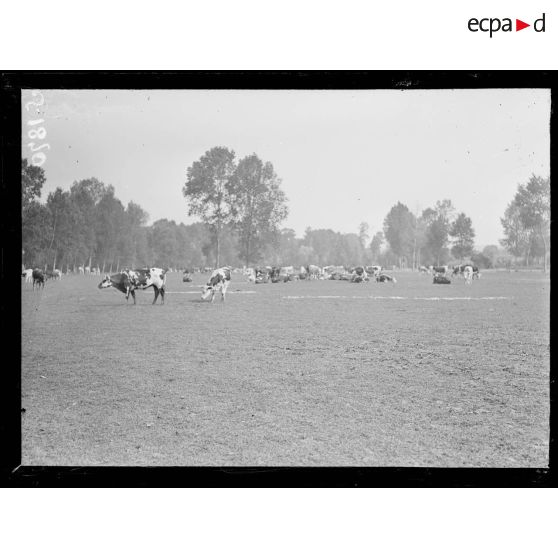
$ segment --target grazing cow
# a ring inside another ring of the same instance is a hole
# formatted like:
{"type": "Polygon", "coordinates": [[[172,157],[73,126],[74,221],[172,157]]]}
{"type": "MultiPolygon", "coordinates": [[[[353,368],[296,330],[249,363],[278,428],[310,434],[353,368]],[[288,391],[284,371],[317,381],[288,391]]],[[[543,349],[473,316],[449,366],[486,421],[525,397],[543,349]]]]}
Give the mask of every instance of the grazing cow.
{"type": "Polygon", "coordinates": [[[420,265],[418,269],[419,273],[420,273],[424,274],[429,272],[429,269],[425,266],[420,265]]]}
{"type": "Polygon", "coordinates": [[[213,303],[216,291],[221,290],[221,298],[222,302],[225,302],[225,295],[231,280],[231,269],[228,267],[222,267],[213,271],[206,285],[203,287],[201,296],[202,300],[208,300],[211,296],[211,302],[213,303]]]}
{"type": "Polygon", "coordinates": [[[350,279],[351,282],[358,283],[366,281],[368,281],[368,275],[366,272],[365,268],[361,266],[358,266],[353,269],[350,279]]]}
{"type": "Polygon", "coordinates": [[[397,281],[395,277],[389,275],[384,273],[380,273],[376,278],[376,282],[384,283],[385,282],[390,282],[393,284],[397,283],[397,281]]]}
{"type": "Polygon", "coordinates": [[[36,268],[37,269],[33,269],[32,274],[33,286],[33,290],[35,289],[35,285],[41,286],[43,289],[47,278],[44,272],[40,269],[36,268]]]}
{"type": "Polygon", "coordinates": [[[53,279],[57,280],[61,280],[62,276],[62,274],[61,270],[58,269],[54,269],[53,274],[52,272],[53,279]]]}
{"type": "Polygon", "coordinates": [[[433,278],[433,284],[449,284],[451,283],[450,279],[442,275],[435,275],[433,278]]]}
{"type": "Polygon", "coordinates": [[[26,283],[28,283],[32,282],[32,279],[33,269],[25,269],[22,273],[22,278],[24,278],[26,283]]]}

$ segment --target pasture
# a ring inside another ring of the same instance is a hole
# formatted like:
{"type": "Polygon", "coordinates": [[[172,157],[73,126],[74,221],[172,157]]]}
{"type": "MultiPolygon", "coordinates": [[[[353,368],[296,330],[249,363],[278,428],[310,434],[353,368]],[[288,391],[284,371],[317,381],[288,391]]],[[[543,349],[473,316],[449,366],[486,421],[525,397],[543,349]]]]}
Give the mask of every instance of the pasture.
{"type": "Polygon", "coordinates": [[[548,463],[549,407],[549,279],[540,273],[486,272],[470,286],[457,279],[450,285],[432,285],[432,277],[396,271],[397,285],[338,281],[310,281],[255,285],[234,274],[225,305],[218,294],[213,304],[200,301],[200,287],[208,275],[195,275],[192,283],[182,283],[180,273],[168,274],[165,305],[152,306],[153,290],[138,291],[136,307],[115,289],[97,290],[100,276],[67,276],[37,292],[22,282],[22,408],[22,465],[30,465],[397,466],[547,467],[548,463]]]}

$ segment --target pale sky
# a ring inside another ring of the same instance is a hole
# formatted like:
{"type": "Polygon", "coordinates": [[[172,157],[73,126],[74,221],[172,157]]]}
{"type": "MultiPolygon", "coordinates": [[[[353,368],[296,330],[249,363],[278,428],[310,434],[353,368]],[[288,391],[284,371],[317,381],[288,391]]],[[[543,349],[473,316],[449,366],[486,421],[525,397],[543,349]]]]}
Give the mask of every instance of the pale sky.
{"type": "Polygon", "coordinates": [[[370,91],[328,90],[297,91],[263,90],[42,90],[45,101],[38,114],[32,106],[28,112],[24,104],[32,98],[29,90],[22,93],[22,156],[30,158],[27,120],[43,117],[50,149],[43,148],[48,158],[43,166],[47,175],[46,194],[58,187],[68,189],[74,180],[94,177],[115,187],[116,195],[124,204],[133,199],[150,214],[150,223],[163,217],[187,224],[198,219],[187,217],[187,206],[182,194],[187,168],[213,146],[225,146],[235,151],[238,159],[253,153],[272,163],[289,200],[289,218],[282,224],[302,236],[307,227],[357,233],[360,222],[367,221],[373,234],[382,229],[384,217],[399,200],[416,213],[444,198],[451,199],[456,210],[472,217],[477,247],[497,243],[502,236],[500,220],[519,183],[526,182],[532,173],[548,177],[550,165],[550,91],[530,89],[483,89],[475,90],[374,90],[370,91]]]}

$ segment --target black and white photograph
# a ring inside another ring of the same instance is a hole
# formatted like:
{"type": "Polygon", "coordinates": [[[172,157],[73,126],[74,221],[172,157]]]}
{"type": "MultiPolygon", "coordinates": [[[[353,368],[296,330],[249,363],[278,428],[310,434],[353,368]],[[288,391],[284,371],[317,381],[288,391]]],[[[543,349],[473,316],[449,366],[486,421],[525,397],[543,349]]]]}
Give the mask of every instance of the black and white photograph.
{"type": "Polygon", "coordinates": [[[54,466],[545,468],[549,465],[550,177],[550,89],[540,88],[237,89],[47,89],[21,90],[21,465],[54,466]]]}

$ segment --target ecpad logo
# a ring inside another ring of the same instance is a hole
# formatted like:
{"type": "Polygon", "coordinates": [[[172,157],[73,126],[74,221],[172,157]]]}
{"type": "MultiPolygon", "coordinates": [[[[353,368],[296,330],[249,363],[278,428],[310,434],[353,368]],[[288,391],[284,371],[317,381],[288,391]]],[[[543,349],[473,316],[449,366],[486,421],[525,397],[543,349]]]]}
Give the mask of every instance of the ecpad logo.
{"type": "MultiPolygon", "coordinates": [[[[488,32],[491,39],[493,34],[499,31],[506,32],[513,32],[512,19],[510,18],[505,18],[501,19],[497,18],[484,18],[480,19],[472,18],[468,22],[468,29],[472,32],[488,32]]],[[[535,32],[545,32],[545,14],[544,12],[540,18],[535,20],[533,24],[533,28],[535,32]]],[[[519,19],[515,19],[515,32],[519,31],[531,26],[532,25],[519,19]]]]}

